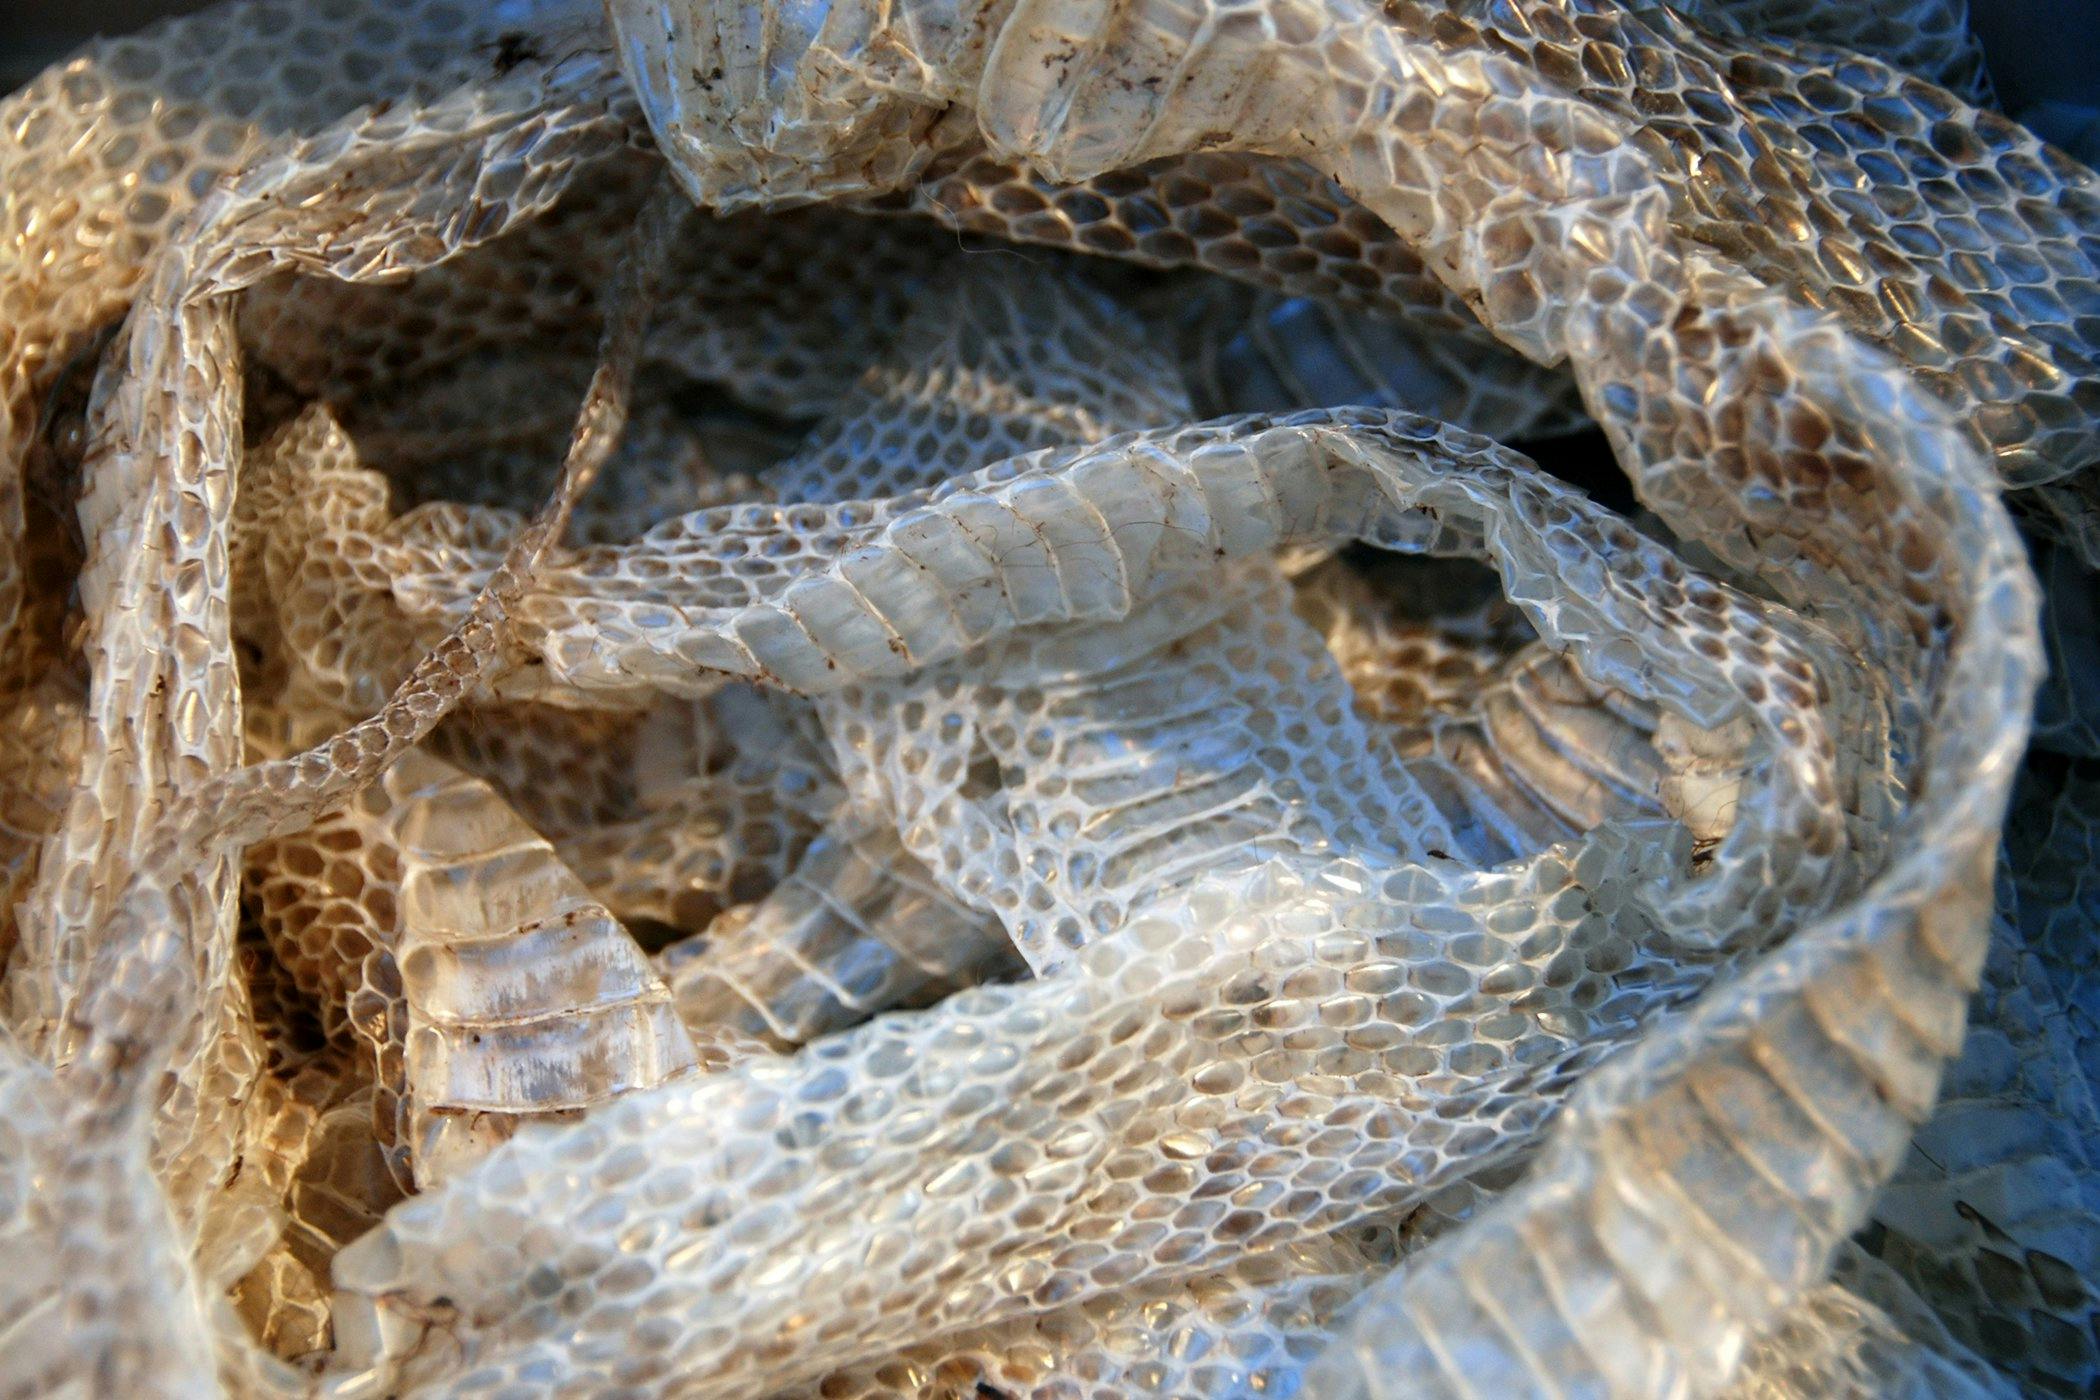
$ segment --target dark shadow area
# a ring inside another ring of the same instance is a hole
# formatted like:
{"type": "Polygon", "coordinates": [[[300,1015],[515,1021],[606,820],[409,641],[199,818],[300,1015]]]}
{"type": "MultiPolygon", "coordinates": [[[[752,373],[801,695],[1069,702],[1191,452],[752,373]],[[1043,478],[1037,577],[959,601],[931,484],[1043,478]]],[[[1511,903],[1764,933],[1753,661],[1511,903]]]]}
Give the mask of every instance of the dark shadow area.
{"type": "Polygon", "coordinates": [[[212,0],[10,0],[0,21],[0,92],[12,91],[51,63],[94,36],[134,32],[163,17],[207,9],[212,0]]]}

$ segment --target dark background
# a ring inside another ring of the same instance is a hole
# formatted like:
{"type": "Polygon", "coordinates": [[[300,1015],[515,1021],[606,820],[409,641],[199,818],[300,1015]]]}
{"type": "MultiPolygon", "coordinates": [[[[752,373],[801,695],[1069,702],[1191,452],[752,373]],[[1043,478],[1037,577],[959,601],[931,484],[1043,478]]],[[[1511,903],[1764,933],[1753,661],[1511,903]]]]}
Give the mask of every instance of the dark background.
{"type": "Polygon", "coordinates": [[[0,0],[0,92],[14,89],[45,66],[96,34],[118,34],[138,29],[159,18],[206,8],[211,0],[0,0]]]}
{"type": "Polygon", "coordinates": [[[2003,108],[2042,136],[2093,165],[2100,166],[2100,0],[1970,0],[1970,28],[1982,41],[2003,108]]]}

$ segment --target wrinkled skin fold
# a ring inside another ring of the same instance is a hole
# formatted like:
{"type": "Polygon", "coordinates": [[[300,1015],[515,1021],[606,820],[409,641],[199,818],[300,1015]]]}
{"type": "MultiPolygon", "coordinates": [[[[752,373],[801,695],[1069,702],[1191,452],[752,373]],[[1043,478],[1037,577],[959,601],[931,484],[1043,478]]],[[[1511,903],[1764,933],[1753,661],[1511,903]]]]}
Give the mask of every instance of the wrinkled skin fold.
{"type": "Polygon", "coordinates": [[[2100,1227],[2091,946],[2093,485],[2100,412],[2100,180],[1997,114],[1960,4],[1018,0],[801,7],[658,0],[237,4],[86,51],[0,104],[0,844],[10,892],[0,1054],[0,1374],[7,1394],[1332,1395],[2015,1393],[2092,1384],[2100,1227]]]}

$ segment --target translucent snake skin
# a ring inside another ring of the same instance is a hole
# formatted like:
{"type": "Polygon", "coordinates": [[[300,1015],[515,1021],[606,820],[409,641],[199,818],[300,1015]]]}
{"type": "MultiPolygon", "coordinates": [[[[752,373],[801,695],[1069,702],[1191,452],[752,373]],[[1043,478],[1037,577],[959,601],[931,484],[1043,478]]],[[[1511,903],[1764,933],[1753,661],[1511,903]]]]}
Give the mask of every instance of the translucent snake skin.
{"type": "Polygon", "coordinates": [[[84,50],[0,104],[0,1396],[1212,1397],[2084,1395],[2100,1384],[2100,615],[2100,178],[2001,116],[1958,0],[831,0],[239,0],[84,50]]]}

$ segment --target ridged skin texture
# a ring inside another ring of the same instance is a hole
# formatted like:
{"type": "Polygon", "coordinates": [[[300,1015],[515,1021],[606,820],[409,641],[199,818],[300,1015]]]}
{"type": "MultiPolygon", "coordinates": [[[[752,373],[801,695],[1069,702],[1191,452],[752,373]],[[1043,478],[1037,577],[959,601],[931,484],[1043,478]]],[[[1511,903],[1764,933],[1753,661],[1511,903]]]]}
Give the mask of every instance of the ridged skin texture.
{"type": "Polygon", "coordinates": [[[747,5],[701,0],[241,0],[82,52],[0,105],[0,1395],[954,1397],[2081,1394],[2100,1384],[2100,990],[2092,974],[2099,846],[2100,179],[1997,114],[1961,0],[979,0],[747,5]]]}

